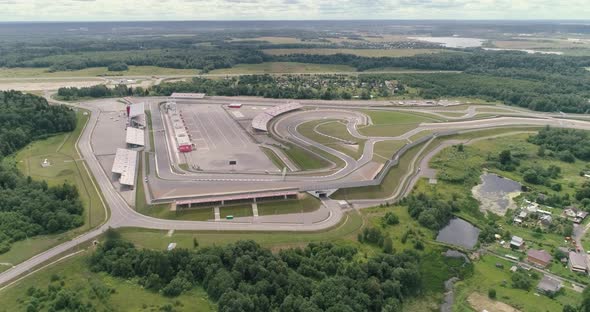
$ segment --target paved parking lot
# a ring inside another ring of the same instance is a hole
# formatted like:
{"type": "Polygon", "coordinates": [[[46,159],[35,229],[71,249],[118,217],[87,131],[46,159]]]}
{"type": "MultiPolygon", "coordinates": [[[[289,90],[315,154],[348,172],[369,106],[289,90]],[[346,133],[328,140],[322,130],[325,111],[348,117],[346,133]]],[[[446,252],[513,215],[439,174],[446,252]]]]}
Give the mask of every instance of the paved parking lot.
{"type": "Polygon", "coordinates": [[[279,171],[241,126],[231,117],[236,115],[229,113],[220,105],[216,104],[179,104],[178,108],[182,114],[192,141],[197,148],[187,155],[187,160],[193,169],[199,168],[203,170],[225,171],[229,170],[242,171],[279,171]],[[235,161],[236,165],[230,165],[230,161],[235,161]]]}

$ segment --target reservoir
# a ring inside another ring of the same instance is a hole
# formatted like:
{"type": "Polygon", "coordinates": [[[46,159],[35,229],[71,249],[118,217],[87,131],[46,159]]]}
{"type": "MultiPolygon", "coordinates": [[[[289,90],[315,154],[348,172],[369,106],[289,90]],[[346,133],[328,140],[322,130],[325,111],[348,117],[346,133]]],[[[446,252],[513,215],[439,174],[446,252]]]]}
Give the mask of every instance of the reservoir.
{"type": "Polygon", "coordinates": [[[499,215],[504,215],[509,208],[515,208],[512,198],[519,195],[522,189],[522,185],[515,181],[490,173],[486,173],[481,176],[481,183],[473,188],[472,191],[473,196],[480,201],[480,210],[484,211],[490,211],[499,215]]]}

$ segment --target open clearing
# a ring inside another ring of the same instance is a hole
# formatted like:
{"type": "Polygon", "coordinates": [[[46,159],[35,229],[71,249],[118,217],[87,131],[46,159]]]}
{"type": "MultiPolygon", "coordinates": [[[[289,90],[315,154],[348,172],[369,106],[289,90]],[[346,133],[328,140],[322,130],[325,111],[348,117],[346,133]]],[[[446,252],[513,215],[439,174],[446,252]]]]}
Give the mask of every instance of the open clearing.
{"type": "Polygon", "coordinates": [[[268,36],[260,36],[262,37],[242,38],[235,38],[230,41],[236,42],[243,41],[264,41],[268,42],[272,44],[290,44],[313,43],[319,43],[316,41],[317,42],[309,41],[303,41],[297,38],[293,37],[268,36]]]}
{"type": "Polygon", "coordinates": [[[59,185],[65,183],[71,183],[77,186],[84,208],[85,224],[79,228],[61,234],[42,236],[38,236],[15,242],[7,253],[0,255],[0,262],[5,262],[16,264],[21,262],[64,241],[68,240],[102,223],[105,219],[105,209],[92,183],[93,183],[75,149],[75,143],[89,117],[77,112],[78,121],[76,129],[72,132],[58,135],[42,140],[34,142],[23,149],[15,156],[18,169],[26,175],[30,175],[34,180],[45,180],[50,185],[59,185]],[[41,163],[44,159],[48,159],[52,166],[45,168],[41,168],[41,163]]]}
{"type": "Polygon", "coordinates": [[[321,55],[350,54],[365,57],[396,57],[411,56],[419,54],[431,54],[436,53],[447,52],[450,50],[438,49],[342,49],[328,48],[324,49],[320,48],[312,48],[308,49],[304,48],[298,48],[294,49],[267,49],[263,50],[264,53],[272,55],[306,54],[321,55]]]}
{"type": "MultiPolygon", "coordinates": [[[[454,311],[472,311],[471,303],[468,298],[471,297],[474,292],[483,294],[487,294],[489,289],[495,289],[497,293],[497,300],[518,310],[525,312],[534,312],[539,311],[539,307],[543,307],[543,311],[562,311],[565,304],[577,305],[579,295],[572,290],[564,287],[564,293],[558,295],[553,299],[543,295],[538,295],[534,289],[541,277],[533,280],[533,290],[528,291],[511,287],[511,273],[509,270],[513,263],[491,256],[487,255],[482,257],[479,261],[474,262],[474,271],[473,276],[463,281],[456,282],[456,294],[454,311]],[[496,267],[497,262],[505,267],[502,268],[496,267]],[[507,281],[508,286],[502,286],[504,281],[507,281]]],[[[489,312],[496,311],[512,311],[510,310],[493,310],[492,306],[489,312]]]]}
{"type": "Polygon", "coordinates": [[[315,64],[288,62],[266,62],[259,64],[239,64],[231,68],[213,70],[209,74],[259,74],[282,73],[326,73],[349,72],[356,72],[357,70],[353,67],[345,65],[315,64]]]}
{"type": "Polygon", "coordinates": [[[472,307],[478,311],[482,311],[486,310],[492,312],[518,312],[520,311],[504,303],[498,301],[494,301],[483,295],[479,293],[472,293],[467,299],[469,303],[472,307]]]}

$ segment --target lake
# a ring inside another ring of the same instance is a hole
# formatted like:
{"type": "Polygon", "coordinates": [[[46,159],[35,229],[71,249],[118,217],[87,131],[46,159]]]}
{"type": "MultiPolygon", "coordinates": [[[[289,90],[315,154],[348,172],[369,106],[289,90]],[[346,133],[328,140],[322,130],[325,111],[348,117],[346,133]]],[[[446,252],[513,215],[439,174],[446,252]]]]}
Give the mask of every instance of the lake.
{"type": "Polygon", "coordinates": [[[500,176],[495,174],[485,173],[481,177],[481,183],[473,188],[472,191],[473,196],[480,201],[480,210],[485,211],[490,211],[503,216],[508,208],[516,208],[512,198],[519,195],[522,189],[522,185],[517,182],[500,176]]]}
{"type": "Polygon", "coordinates": [[[436,241],[458,246],[463,247],[469,249],[473,249],[477,242],[480,230],[474,226],[470,223],[462,219],[454,218],[449,223],[449,224],[439,231],[437,236],[436,241]]]}
{"type": "Polygon", "coordinates": [[[410,39],[424,41],[434,43],[441,43],[443,46],[451,48],[462,48],[477,47],[481,47],[486,40],[485,39],[473,38],[451,37],[407,37],[410,39]]]}

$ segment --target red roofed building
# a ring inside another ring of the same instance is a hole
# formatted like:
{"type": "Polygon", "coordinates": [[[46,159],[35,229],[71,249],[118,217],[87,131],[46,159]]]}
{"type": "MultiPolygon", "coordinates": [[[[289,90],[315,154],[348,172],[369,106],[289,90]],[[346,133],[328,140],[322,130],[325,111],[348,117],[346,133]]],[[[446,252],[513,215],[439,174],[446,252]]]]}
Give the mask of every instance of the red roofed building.
{"type": "Polygon", "coordinates": [[[544,250],[540,250],[530,249],[527,253],[527,261],[539,267],[543,268],[547,266],[551,261],[552,257],[549,253],[544,250]]]}

